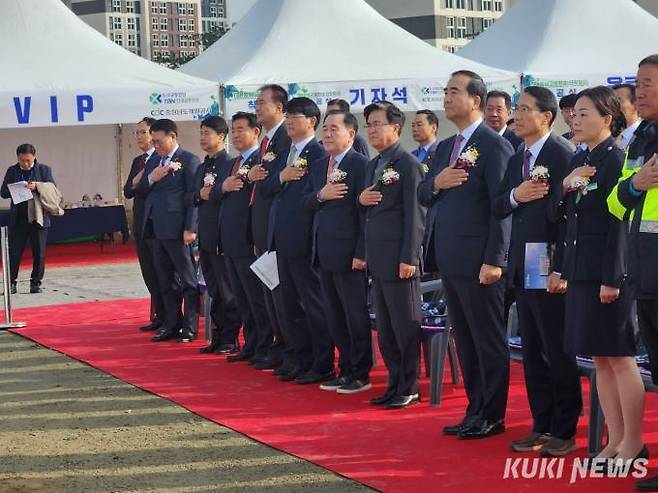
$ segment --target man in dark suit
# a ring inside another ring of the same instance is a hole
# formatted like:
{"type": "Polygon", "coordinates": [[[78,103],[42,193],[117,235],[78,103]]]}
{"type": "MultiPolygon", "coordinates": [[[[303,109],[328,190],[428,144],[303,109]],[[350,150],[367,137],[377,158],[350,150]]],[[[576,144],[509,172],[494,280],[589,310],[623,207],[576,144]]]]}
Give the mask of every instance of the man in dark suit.
{"type": "MultiPolygon", "coordinates": [[[[45,213],[43,227],[34,221],[30,223],[28,217],[28,200],[15,205],[12,199],[10,207],[9,224],[9,246],[11,294],[17,293],[17,281],[20,264],[27,240],[30,240],[33,259],[33,265],[30,282],[30,293],[41,293],[41,284],[45,270],[45,262],[47,230],[50,226],[50,217],[45,213]]],[[[29,144],[22,144],[16,149],[17,163],[7,169],[1,189],[1,198],[10,199],[11,195],[7,185],[20,182],[25,182],[26,186],[33,194],[38,193],[36,182],[54,182],[51,168],[45,164],[37,162],[35,146],[29,144]]]]}
{"type": "MultiPolygon", "coordinates": [[[[268,171],[276,158],[288,152],[292,143],[285,127],[285,108],[288,101],[288,92],[279,85],[272,84],[261,87],[256,102],[256,114],[258,122],[262,127],[264,136],[261,141],[259,152],[260,156],[260,163],[251,167],[248,176],[248,181],[253,184],[250,201],[252,238],[254,242],[256,256],[259,257],[267,251],[268,228],[272,197],[266,197],[261,193],[260,184],[268,175],[268,171]]],[[[294,365],[294,356],[292,348],[285,340],[283,333],[285,323],[282,297],[280,286],[271,291],[262,283],[267,309],[274,336],[274,342],[269,351],[267,366],[273,367],[275,376],[288,372],[294,365]]],[[[249,355],[239,354],[228,358],[230,362],[248,359],[249,355]]]]}
{"type": "Polygon", "coordinates": [[[189,204],[186,197],[195,192],[195,176],[200,163],[198,158],[190,152],[179,147],[177,140],[178,130],[175,122],[167,119],[159,119],[152,125],[150,131],[156,152],[147,163],[146,169],[136,191],[146,194],[143,231],[145,238],[155,238],[155,263],[165,306],[165,316],[162,327],[152,340],[156,342],[177,338],[181,342],[188,342],[197,337],[199,312],[199,294],[196,271],[189,247],[196,240],[197,222],[197,209],[189,204]],[[179,282],[184,302],[183,326],[179,331],[179,282]]]}
{"type": "Polygon", "coordinates": [[[577,98],[577,94],[568,94],[559,99],[559,107],[561,115],[565,123],[569,127],[569,131],[563,134],[562,133],[562,137],[569,141],[571,141],[573,137],[572,128],[572,123],[574,116],[574,109],[577,98]]]}
{"type": "Polygon", "coordinates": [[[542,456],[563,456],[575,449],[575,433],[582,405],[582,396],[575,358],[566,353],[564,343],[565,292],[566,283],[558,272],[563,250],[564,233],[558,225],[549,221],[549,199],[555,187],[560,187],[565,176],[569,174],[569,165],[573,152],[567,142],[550,132],[558,111],[556,98],[549,89],[531,86],[525,89],[519,101],[516,120],[517,131],[524,139],[524,148],[516,152],[510,159],[500,191],[494,203],[494,214],[500,219],[512,216],[512,226],[507,275],[507,286],[515,290],[521,336],[526,387],[533,419],[532,431],[529,436],[511,443],[511,449],[518,452],[538,451],[542,456]],[[546,288],[538,289],[526,283],[526,246],[530,243],[541,243],[550,264],[546,288]]]}
{"type": "Polygon", "coordinates": [[[158,282],[153,252],[153,239],[143,239],[142,232],[142,227],[144,220],[144,210],[145,198],[135,193],[135,189],[143,177],[147,161],[155,151],[152,144],[150,133],[150,126],[157,120],[146,116],[138,123],[134,132],[135,142],[142,153],[133,159],[130,171],[123,189],[124,197],[128,199],[133,199],[133,230],[140,269],[143,279],[151,297],[151,320],[149,324],[142,326],[139,330],[148,331],[160,329],[163,321],[164,311],[162,296],[158,282]]]}
{"type": "MultiPolygon", "coordinates": [[[[333,99],[328,102],[326,108],[326,114],[332,111],[340,111],[344,113],[350,113],[350,104],[343,99],[336,98],[338,99],[333,99]]],[[[352,148],[355,151],[363,155],[367,158],[370,158],[368,145],[365,139],[357,132],[355,136],[352,148]]],[[[320,145],[324,144],[321,140],[320,145]]]]}
{"type": "Polygon", "coordinates": [[[214,327],[211,343],[199,351],[203,353],[230,354],[238,351],[237,337],[242,323],[236,298],[231,287],[223,255],[223,250],[219,235],[219,220],[222,198],[222,178],[231,172],[231,163],[225,148],[225,143],[228,132],[228,125],[222,117],[210,116],[203,120],[200,127],[200,146],[207,154],[205,160],[198,169],[195,178],[194,193],[188,196],[191,205],[198,207],[198,231],[199,259],[206,284],[212,303],[210,312],[214,327]]]}
{"type": "Polygon", "coordinates": [[[244,325],[245,347],[242,354],[252,355],[249,360],[256,369],[268,369],[272,367],[267,355],[273,342],[272,328],[265,304],[265,296],[258,278],[250,267],[256,259],[252,237],[249,203],[253,184],[246,184],[246,173],[251,167],[260,163],[258,144],[260,133],[260,127],[254,114],[241,112],[233,115],[231,132],[233,145],[239,155],[233,159],[222,178],[221,186],[222,200],[219,216],[219,227],[220,243],[232,288],[236,296],[238,306],[244,325]]]}
{"type": "Polygon", "coordinates": [[[416,191],[424,175],[422,168],[416,159],[402,148],[399,142],[405,120],[404,113],[394,105],[387,103],[373,103],[364,109],[370,143],[380,154],[369,162],[365,173],[366,189],[359,195],[359,203],[366,208],[365,231],[366,261],[373,280],[372,288],[375,310],[379,347],[389,374],[387,388],[383,395],[372,399],[370,403],[388,408],[402,408],[419,401],[418,383],[420,350],[421,297],[419,277],[421,273],[421,246],[424,232],[425,210],[417,200],[416,191]]]}
{"type": "Polygon", "coordinates": [[[312,264],[319,268],[325,314],[332,338],[339,350],[339,377],[320,385],[321,389],[346,394],[361,392],[370,389],[369,372],[372,366],[372,340],[367,302],[367,284],[364,241],[361,212],[356,199],[363,187],[367,158],[353,149],[352,144],[358,128],[358,121],[354,115],[333,109],[325,117],[323,128],[323,140],[325,148],[329,154],[313,165],[311,171],[312,191],[307,198],[307,206],[315,212],[312,236],[312,264]]]}
{"type": "Polygon", "coordinates": [[[445,90],[444,106],[447,118],[457,126],[460,133],[439,143],[433,165],[418,191],[421,204],[436,209],[433,230],[436,260],[446,291],[449,317],[456,336],[458,353],[469,404],[464,419],[458,425],[446,427],[443,432],[465,438],[482,438],[503,432],[509,381],[509,352],[503,313],[504,301],[503,270],[506,266],[511,222],[492,217],[492,203],[499,188],[513,149],[510,143],[482,122],[486,93],[486,87],[480,76],[470,71],[458,71],[452,75],[445,90]]]}
{"type": "Polygon", "coordinates": [[[286,106],[286,129],[293,143],[287,153],[280,155],[272,164],[271,173],[260,187],[264,197],[273,197],[268,230],[268,251],[276,251],[281,293],[283,297],[286,326],[284,335],[294,350],[295,365],[288,373],[278,376],[282,380],[303,384],[320,383],[335,378],[333,346],[327,326],[322,303],[318,272],[311,266],[311,236],[313,213],[304,207],[304,198],[311,190],[310,171],[326,153],[314,138],[320,118],[320,111],[316,104],[308,98],[293,98],[286,106]]]}
{"type": "Polygon", "coordinates": [[[515,151],[522,143],[522,139],[517,136],[506,124],[511,118],[512,108],[511,97],[506,91],[492,90],[487,95],[484,120],[487,125],[510,142],[515,151]]]}

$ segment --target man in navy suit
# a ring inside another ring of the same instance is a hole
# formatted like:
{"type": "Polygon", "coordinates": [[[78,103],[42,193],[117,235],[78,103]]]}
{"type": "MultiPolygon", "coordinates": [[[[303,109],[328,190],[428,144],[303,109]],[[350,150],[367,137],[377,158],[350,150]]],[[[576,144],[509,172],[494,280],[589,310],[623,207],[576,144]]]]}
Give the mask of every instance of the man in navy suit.
{"type": "Polygon", "coordinates": [[[550,132],[558,111],[556,98],[549,89],[531,86],[525,89],[519,101],[516,119],[517,132],[524,138],[524,146],[511,157],[499,192],[494,203],[494,214],[500,219],[512,216],[512,226],[507,275],[507,286],[515,290],[521,335],[526,387],[533,419],[533,428],[529,436],[511,443],[511,449],[518,452],[538,451],[542,456],[563,456],[575,449],[575,433],[582,405],[582,396],[575,358],[564,350],[565,282],[559,272],[552,271],[547,278],[547,286],[543,289],[534,289],[526,284],[526,244],[541,243],[544,247],[551,269],[560,266],[565,232],[556,224],[549,221],[548,211],[553,189],[562,186],[562,181],[569,173],[569,165],[573,152],[567,141],[550,132]],[[548,175],[539,176],[542,170],[540,166],[544,167],[548,175]]]}
{"type": "Polygon", "coordinates": [[[222,177],[231,172],[231,163],[225,148],[225,143],[228,132],[228,125],[222,117],[210,116],[202,121],[200,127],[200,146],[207,155],[195,175],[194,193],[188,196],[189,202],[198,209],[198,231],[199,259],[209,295],[213,298],[210,313],[215,326],[210,344],[199,351],[203,353],[230,354],[238,351],[237,337],[242,324],[236,298],[231,287],[223,255],[223,248],[219,234],[219,218],[222,202],[222,177]]]}
{"type": "Polygon", "coordinates": [[[197,208],[188,203],[186,197],[195,193],[195,176],[200,163],[197,156],[179,147],[177,140],[178,130],[174,121],[166,119],[159,119],[152,125],[150,131],[156,152],[148,162],[144,175],[138,186],[138,192],[146,195],[143,230],[144,237],[155,237],[155,262],[165,305],[165,319],[162,327],[152,340],[156,342],[177,338],[181,342],[188,342],[196,338],[198,328],[199,306],[199,294],[196,271],[190,251],[190,245],[196,240],[197,222],[197,208]],[[179,282],[184,301],[183,327],[179,330],[179,282]]]}
{"type": "Polygon", "coordinates": [[[361,212],[357,201],[359,193],[364,187],[364,177],[368,159],[351,148],[358,128],[358,121],[354,115],[337,110],[327,112],[323,125],[323,144],[329,154],[313,165],[311,172],[312,190],[307,199],[307,206],[315,212],[312,236],[312,259],[314,266],[319,267],[323,301],[328,325],[332,338],[339,350],[339,377],[320,385],[321,389],[346,394],[361,392],[370,389],[369,372],[372,366],[372,340],[367,302],[367,285],[365,251],[361,212]]]}
{"type": "MultiPolygon", "coordinates": [[[[259,164],[251,166],[248,177],[249,182],[253,184],[250,201],[252,238],[254,242],[256,256],[260,257],[267,249],[267,244],[269,217],[273,196],[264,197],[260,189],[260,184],[268,175],[268,171],[276,159],[289,151],[291,144],[285,125],[285,108],[288,101],[288,93],[282,86],[271,84],[260,87],[256,104],[256,115],[263,134],[259,150],[260,158],[259,164]]],[[[287,344],[282,331],[285,324],[281,289],[278,287],[271,291],[262,283],[266,304],[275,340],[269,352],[267,366],[274,369],[275,376],[286,373],[294,366],[294,355],[291,345],[287,344]]],[[[249,358],[249,355],[239,354],[229,357],[229,361],[240,361],[249,358]]]]}
{"type": "Polygon", "coordinates": [[[573,136],[572,129],[572,123],[574,116],[574,109],[577,98],[577,94],[568,94],[559,99],[559,107],[561,115],[565,123],[569,127],[569,131],[563,134],[562,133],[562,137],[570,141],[572,140],[573,136]]]}
{"type": "Polygon", "coordinates": [[[418,383],[420,350],[421,296],[420,292],[421,252],[425,223],[425,210],[417,200],[416,191],[424,175],[420,162],[400,146],[399,139],[405,120],[404,113],[392,103],[379,103],[368,105],[364,111],[367,123],[369,142],[380,154],[368,163],[365,175],[366,189],[359,195],[359,202],[365,209],[365,229],[366,261],[373,280],[372,288],[379,346],[389,374],[387,388],[383,395],[371,399],[370,403],[392,409],[406,407],[419,401],[418,383]]]}
{"type": "MultiPolygon", "coordinates": [[[[350,104],[346,100],[337,98],[329,101],[326,107],[326,114],[332,111],[340,111],[344,113],[350,113],[350,104]]],[[[369,159],[370,157],[368,145],[365,139],[357,131],[352,148],[355,151],[363,155],[369,159]]],[[[323,145],[323,142],[319,143],[323,145]]]]}
{"type": "MultiPolygon", "coordinates": [[[[28,201],[16,204],[12,200],[10,205],[9,230],[10,276],[12,294],[17,293],[17,281],[20,263],[28,237],[32,248],[33,264],[30,282],[30,293],[41,293],[41,284],[45,270],[45,260],[47,231],[51,224],[49,216],[45,213],[43,227],[35,222],[30,223],[28,219],[28,201]]],[[[29,144],[22,144],[16,149],[17,163],[7,169],[1,189],[1,198],[10,199],[11,195],[7,185],[19,182],[26,182],[26,187],[36,194],[36,182],[54,182],[51,168],[45,164],[37,162],[35,146],[29,144]]]]}
{"type": "Polygon", "coordinates": [[[273,163],[270,174],[260,187],[264,197],[273,197],[268,230],[268,251],[276,251],[281,292],[284,304],[284,317],[286,324],[284,336],[294,350],[295,364],[287,373],[280,375],[279,379],[303,384],[320,383],[335,378],[333,346],[327,326],[322,303],[318,272],[311,266],[311,236],[313,213],[304,207],[304,199],[311,190],[310,172],[320,158],[327,154],[315,139],[315,132],[320,122],[320,110],[314,102],[307,98],[293,98],[286,106],[286,129],[293,143],[287,153],[279,155],[273,163]]]}
{"type": "Polygon", "coordinates": [[[493,90],[487,94],[484,118],[487,125],[510,142],[515,151],[522,143],[522,139],[517,136],[507,124],[511,118],[512,110],[511,97],[506,91],[493,90]]]}
{"type": "Polygon", "coordinates": [[[231,285],[235,294],[244,325],[245,347],[242,354],[251,355],[249,361],[256,369],[267,369],[271,368],[268,356],[273,340],[272,327],[265,303],[265,296],[259,279],[249,266],[256,260],[251,230],[249,205],[253,184],[246,183],[247,178],[246,174],[251,167],[260,163],[258,144],[260,133],[260,127],[254,114],[239,112],[233,116],[231,131],[233,146],[239,154],[231,162],[218,186],[221,186],[222,201],[219,216],[219,228],[220,242],[231,285]]]}
{"type": "Polygon", "coordinates": [[[480,76],[470,71],[458,71],[452,75],[445,90],[444,106],[447,118],[457,126],[459,133],[439,143],[433,165],[418,191],[420,202],[434,209],[435,220],[431,226],[435,244],[434,252],[446,291],[450,321],[455,332],[458,353],[469,404],[464,419],[458,425],[445,427],[443,432],[465,438],[482,438],[503,432],[509,382],[509,352],[504,319],[504,289],[503,270],[506,266],[510,234],[510,219],[500,220],[492,216],[492,204],[504,175],[509,157],[514,153],[511,144],[496,132],[483,123],[482,115],[486,96],[486,87],[480,76]]]}

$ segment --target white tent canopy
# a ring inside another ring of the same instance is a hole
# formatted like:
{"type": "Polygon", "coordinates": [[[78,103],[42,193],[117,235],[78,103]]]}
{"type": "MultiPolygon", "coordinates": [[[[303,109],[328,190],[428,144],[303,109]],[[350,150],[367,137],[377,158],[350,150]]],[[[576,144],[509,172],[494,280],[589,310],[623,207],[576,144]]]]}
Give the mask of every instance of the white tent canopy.
{"type": "Polygon", "coordinates": [[[210,111],[213,104],[217,105],[218,88],[216,83],[189,76],[154,64],[118,46],[79,19],[59,0],[3,0],[0,18],[0,43],[1,48],[0,69],[0,128],[12,128],[133,122],[147,115],[182,120],[191,120],[210,111]]]}
{"type": "Polygon", "coordinates": [[[292,96],[308,96],[320,103],[335,97],[343,97],[358,109],[377,99],[389,99],[408,111],[422,108],[441,109],[444,84],[452,72],[461,69],[468,69],[479,73],[489,83],[498,87],[508,87],[517,79],[514,74],[463,59],[432,47],[381,16],[363,0],[259,0],[230,32],[195,59],[184,65],[180,70],[189,74],[217,81],[225,86],[226,103],[229,111],[252,109],[256,88],[265,83],[287,84],[292,96]]]}
{"type": "Polygon", "coordinates": [[[611,85],[623,82],[634,82],[638,63],[644,57],[656,51],[658,44],[658,20],[631,0],[520,0],[501,19],[459,51],[459,55],[474,61],[485,62],[495,67],[522,73],[524,86],[533,85],[542,85],[555,91],[558,96],[594,85],[611,85]]]}

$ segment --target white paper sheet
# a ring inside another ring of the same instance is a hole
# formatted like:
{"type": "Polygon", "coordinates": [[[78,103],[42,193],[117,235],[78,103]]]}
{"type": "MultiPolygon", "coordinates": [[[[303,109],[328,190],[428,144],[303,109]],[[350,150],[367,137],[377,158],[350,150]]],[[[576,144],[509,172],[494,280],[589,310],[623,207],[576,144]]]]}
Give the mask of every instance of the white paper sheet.
{"type": "Polygon", "coordinates": [[[276,252],[265,252],[262,256],[257,259],[250,267],[252,270],[270,290],[274,290],[279,284],[279,279],[277,263],[276,252]]]}
{"type": "Polygon", "coordinates": [[[12,200],[15,205],[29,200],[33,199],[33,195],[31,191],[26,187],[27,183],[26,181],[20,181],[12,184],[8,184],[8,188],[11,195],[12,200]]]}

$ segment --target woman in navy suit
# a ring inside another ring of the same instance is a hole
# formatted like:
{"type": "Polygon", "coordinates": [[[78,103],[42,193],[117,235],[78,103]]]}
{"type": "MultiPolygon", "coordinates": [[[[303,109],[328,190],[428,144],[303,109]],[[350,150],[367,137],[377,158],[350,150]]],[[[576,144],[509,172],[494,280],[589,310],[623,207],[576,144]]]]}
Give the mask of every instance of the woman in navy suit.
{"type": "Polygon", "coordinates": [[[620,178],[624,155],[615,145],[615,138],[625,126],[625,120],[619,102],[610,88],[601,86],[582,91],[578,96],[573,123],[573,132],[576,140],[587,145],[587,149],[574,156],[571,163],[572,171],[556,191],[554,216],[566,220],[566,239],[562,267],[562,277],[568,280],[566,300],[566,327],[565,342],[567,350],[575,354],[592,356],[596,368],[598,393],[609,432],[608,444],[596,457],[604,459],[615,457],[626,460],[643,457],[648,453],[642,442],[641,424],[644,400],[644,386],[634,357],[636,351],[632,329],[630,323],[631,296],[626,285],[626,243],[627,227],[607,212],[606,199],[620,178]]]}

